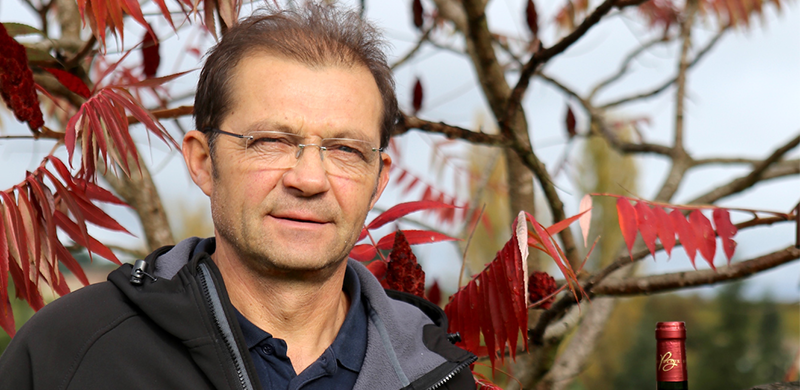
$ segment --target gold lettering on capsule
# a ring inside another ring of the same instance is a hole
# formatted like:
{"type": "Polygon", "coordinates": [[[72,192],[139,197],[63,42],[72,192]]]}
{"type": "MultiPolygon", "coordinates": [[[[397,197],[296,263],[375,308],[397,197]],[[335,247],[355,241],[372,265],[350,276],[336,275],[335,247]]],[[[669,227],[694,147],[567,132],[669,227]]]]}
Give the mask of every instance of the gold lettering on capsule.
{"type": "Polygon", "coordinates": [[[665,354],[661,355],[659,365],[659,370],[666,372],[674,368],[680,364],[680,361],[676,359],[672,359],[672,352],[666,352],[665,354]]]}

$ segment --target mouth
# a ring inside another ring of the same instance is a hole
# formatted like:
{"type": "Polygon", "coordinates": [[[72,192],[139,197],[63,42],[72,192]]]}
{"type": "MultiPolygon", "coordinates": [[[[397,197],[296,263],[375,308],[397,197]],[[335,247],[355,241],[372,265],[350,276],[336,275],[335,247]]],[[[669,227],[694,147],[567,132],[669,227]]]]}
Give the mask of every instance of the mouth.
{"type": "Polygon", "coordinates": [[[283,215],[270,215],[274,218],[281,220],[295,222],[299,223],[318,224],[320,225],[328,223],[321,218],[313,216],[296,215],[288,214],[283,215]]]}

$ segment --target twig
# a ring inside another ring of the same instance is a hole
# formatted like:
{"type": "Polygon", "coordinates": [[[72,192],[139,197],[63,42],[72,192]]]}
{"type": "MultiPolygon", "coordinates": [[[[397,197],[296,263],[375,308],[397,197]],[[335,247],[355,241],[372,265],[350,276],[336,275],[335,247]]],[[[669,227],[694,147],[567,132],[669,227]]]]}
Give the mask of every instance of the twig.
{"type": "Polygon", "coordinates": [[[432,25],[431,27],[424,31],[423,35],[420,38],[416,44],[407,54],[394,63],[389,67],[393,70],[400,66],[413,57],[422,46],[424,42],[429,41],[429,37],[435,25],[432,25]]]}
{"type": "Polygon", "coordinates": [[[472,230],[469,235],[468,239],[465,245],[459,277],[457,289],[460,289],[462,285],[463,277],[465,271],[466,265],[466,261],[468,249],[475,231],[477,230],[477,226],[481,219],[485,209],[486,204],[484,203],[474,224],[472,230]]]}
{"type": "Polygon", "coordinates": [[[74,56],[70,58],[65,61],[64,66],[66,69],[70,69],[78,65],[81,60],[90,53],[93,47],[96,42],[96,38],[93,33],[88,40],[84,44],[81,48],[74,56]]]}
{"type": "Polygon", "coordinates": [[[783,146],[774,151],[769,157],[755,165],[753,169],[748,175],[734,180],[692,200],[690,203],[696,203],[705,204],[712,203],[722,198],[742,191],[752,186],[758,182],[765,171],[773,164],[782,158],[788,152],[800,144],[800,134],[783,146]]]}
{"type": "Polygon", "coordinates": [[[633,60],[646,50],[656,45],[656,44],[668,42],[670,40],[660,37],[648,42],[642,45],[627,55],[617,72],[599,83],[593,88],[589,95],[588,99],[589,101],[593,100],[596,95],[600,90],[619,79],[627,73],[633,60]]]}
{"type": "MultiPolygon", "coordinates": [[[[194,110],[194,106],[182,106],[174,108],[157,110],[151,111],[151,113],[155,118],[160,119],[169,119],[193,114],[194,110]]],[[[139,123],[138,119],[132,116],[128,116],[128,125],[139,123]]]]}
{"type": "Polygon", "coordinates": [[[606,281],[594,287],[592,291],[596,295],[605,295],[624,296],[645,294],[713,284],[720,282],[737,280],[746,277],[764,270],[774,268],[800,258],[800,249],[790,246],[781,250],[749,260],[734,263],[728,266],[720,267],[715,270],[704,270],[685,272],[680,272],[620,280],[612,280],[606,281]]]}
{"type": "Polygon", "coordinates": [[[516,111],[520,109],[522,98],[530,82],[530,79],[538,69],[540,65],[544,64],[556,55],[566,50],[580,38],[616,5],[619,8],[631,5],[637,5],[645,1],[643,0],[635,0],[617,3],[617,0],[605,0],[590,14],[586,17],[580,25],[575,28],[575,30],[563,38],[556,44],[546,49],[541,49],[537,50],[528,62],[521,68],[519,80],[513,89],[507,103],[506,113],[503,118],[498,118],[502,128],[508,121],[516,115],[516,111]]]}
{"type": "MultiPolygon", "coordinates": [[[[652,90],[628,97],[619,99],[611,102],[600,105],[599,108],[604,110],[613,107],[630,102],[654,96],[664,91],[677,81],[677,76],[670,79],[652,90]]],[[[717,33],[702,50],[697,53],[692,61],[689,65],[690,68],[695,66],[716,44],[727,30],[727,28],[724,28],[717,33]]]]}

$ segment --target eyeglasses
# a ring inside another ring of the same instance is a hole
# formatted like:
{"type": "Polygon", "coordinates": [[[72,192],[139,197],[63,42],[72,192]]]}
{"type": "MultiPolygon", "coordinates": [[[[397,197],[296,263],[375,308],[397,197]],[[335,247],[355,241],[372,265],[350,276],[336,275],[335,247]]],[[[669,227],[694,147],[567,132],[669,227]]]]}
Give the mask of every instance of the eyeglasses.
{"type": "Polygon", "coordinates": [[[252,158],[267,169],[286,169],[294,167],[306,148],[312,146],[317,147],[320,152],[320,157],[327,173],[338,176],[357,177],[367,173],[384,148],[373,148],[367,141],[347,138],[324,138],[318,144],[302,143],[304,138],[296,134],[272,131],[256,131],[245,134],[238,134],[212,128],[211,131],[245,140],[244,151],[247,158],[252,158]]]}

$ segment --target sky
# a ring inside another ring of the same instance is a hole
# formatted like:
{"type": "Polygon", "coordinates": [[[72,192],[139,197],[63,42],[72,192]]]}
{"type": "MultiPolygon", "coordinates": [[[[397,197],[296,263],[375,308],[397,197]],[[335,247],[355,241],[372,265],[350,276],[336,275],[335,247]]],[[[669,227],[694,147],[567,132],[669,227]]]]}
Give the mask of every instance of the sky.
{"type": "MultiPolygon", "coordinates": [[[[800,132],[800,11],[794,2],[777,12],[774,6],[766,5],[763,19],[754,21],[752,30],[738,30],[726,35],[689,74],[686,116],[687,149],[698,157],[727,156],[762,158],[800,132]]],[[[467,57],[457,51],[464,50],[458,36],[440,30],[436,40],[456,50],[440,50],[426,44],[413,59],[396,70],[397,95],[402,109],[410,110],[412,89],[417,77],[424,84],[425,98],[421,118],[474,128],[477,118],[490,116],[467,57]]],[[[546,65],[545,72],[582,94],[588,92],[595,83],[613,73],[625,54],[652,36],[634,12],[627,11],[610,16],[564,53],[546,65]]],[[[523,101],[535,151],[551,170],[567,152],[571,161],[580,158],[580,145],[568,146],[563,124],[567,101],[563,93],[539,81],[533,82],[523,101]]],[[[174,222],[180,220],[180,211],[208,210],[208,199],[191,183],[179,153],[153,141],[149,148],[139,126],[137,137],[174,222]]],[[[436,174],[431,167],[441,137],[412,132],[397,138],[403,154],[393,156],[396,165],[412,172],[451,194],[462,193],[452,169],[436,174]]],[[[600,103],[659,84],[674,74],[677,45],[663,45],[646,51],[632,66],[633,72],[597,97],[600,103]]],[[[367,17],[376,22],[390,42],[390,63],[403,56],[420,37],[411,22],[411,1],[367,1],[367,17]]],[[[51,141],[0,140],[0,188],[8,188],[21,181],[25,170],[33,170],[54,145],[51,141]]],[[[800,176],[770,182],[723,201],[721,205],[788,212],[800,199],[800,176]]],[[[642,135],[648,142],[670,142],[674,120],[674,90],[643,102],[627,105],[614,112],[618,117],[648,117],[649,123],[642,126],[642,135]]],[[[194,33],[174,35],[157,16],[148,17],[162,38],[160,75],[197,68],[202,60],[186,51],[199,38],[203,49],[213,42],[194,33]]],[[[745,294],[754,300],[767,295],[790,302],[799,301],[800,262],[794,262],[749,279],[745,294]]],[[[782,248],[793,242],[794,228],[790,223],[766,228],[752,229],[739,233],[736,259],[746,259],[782,248]]],[[[415,250],[430,276],[442,279],[446,289],[454,290],[461,256],[450,243],[415,246],[415,250]]],[[[524,0],[492,0],[488,9],[490,28],[516,42],[528,39],[524,18],[524,0]]],[[[711,167],[691,172],[673,200],[676,204],[685,201],[747,172],[745,168],[711,167]]],[[[668,162],[660,157],[637,156],[640,169],[638,197],[652,199],[664,178],[668,162]]],[[[691,270],[693,266],[679,248],[668,261],[664,254],[645,260],[643,272],[650,274],[691,270]]],[[[543,42],[548,47],[559,37],[551,20],[562,2],[538,0],[543,42]]],[[[555,179],[569,216],[577,212],[581,195],[571,181],[569,168],[555,179]]],[[[0,21],[35,24],[36,17],[14,0],[0,2],[0,21]]],[[[417,200],[422,190],[403,195],[393,183],[376,207],[385,210],[400,201],[417,200]]],[[[140,230],[129,209],[103,207],[140,238],[140,230]]],[[[7,113],[0,111],[0,133],[15,135],[30,134],[7,113]]],[[[198,71],[177,79],[170,88],[175,97],[193,89],[198,71]]],[[[141,239],[96,231],[98,238],[130,247],[141,246],[141,239]]],[[[700,46],[713,35],[713,23],[706,23],[695,32],[700,46]]],[[[134,27],[126,27],[126,48],[133,45],[142,32],[134,27]]],[[[578,120],[578,132],[585,131],[587,117],[573,104],[578,120]]],[[[734,222],[748,219],[750,215],[733,213],[734,222]]],[[[457,144],[441,150],[462,151],[467,149],[457,144]]],[[[726,261],[719,252],[714,263],[721,266],[726,261]]],[[[191,118],[182,118],[180,123],[191,129],[191,118]]],[[[712,295],[713,288],[691,290],[712,295]]],[[[412,223],[403,223],[403,228],[419,228],[412,223]]],[[[508,73],[513,86],[518,75],[508,73]]],[[[129,61],[141,61],[134,52],[129,61]]],[[[709,268],[700,259],[698,269],[709,268]]],[[[789,158],[800,157],[796,148],[789,158]]],[[[56,154],[66,158],[62,147],[56,154]]],[[[112,52],[119,49],[112,43],[109,47],[112,52]]],[[[177,104],[191,104],[190,98],[177,104]]],[[[243,14],[251,12],[246,5],[243,14]]]]}

